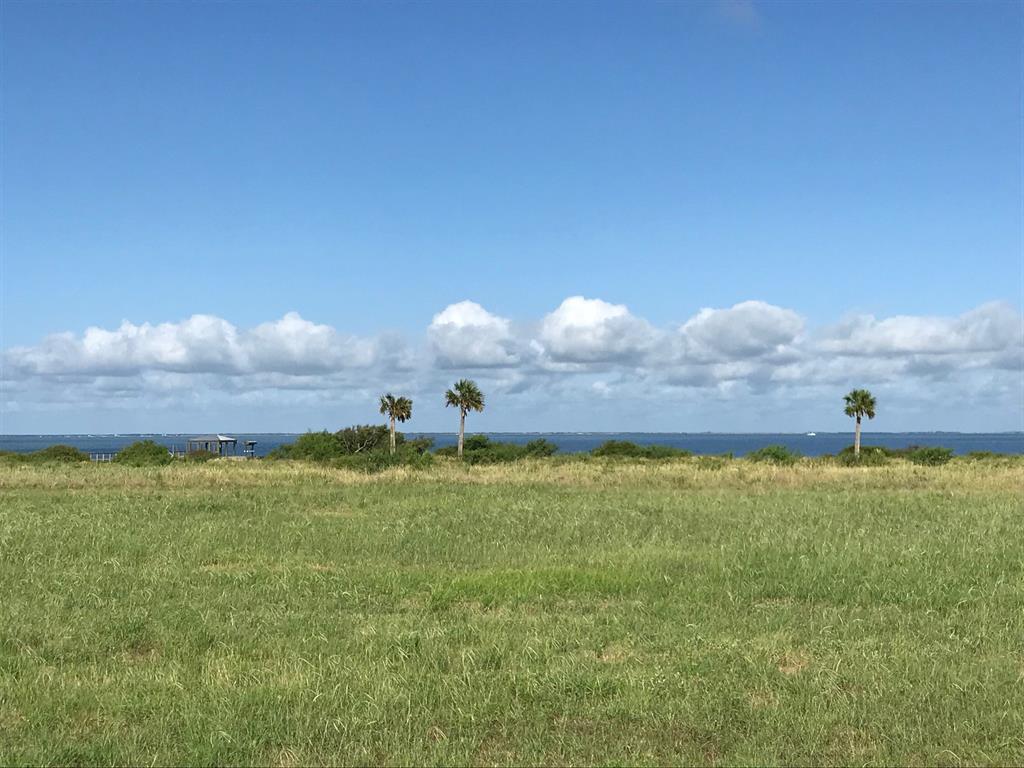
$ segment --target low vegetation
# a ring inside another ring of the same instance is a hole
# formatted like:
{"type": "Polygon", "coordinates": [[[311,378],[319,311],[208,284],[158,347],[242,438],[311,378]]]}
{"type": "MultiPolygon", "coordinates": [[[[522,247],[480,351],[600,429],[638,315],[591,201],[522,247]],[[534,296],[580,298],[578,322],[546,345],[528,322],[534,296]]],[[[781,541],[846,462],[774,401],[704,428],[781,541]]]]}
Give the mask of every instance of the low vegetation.
{"type": "Polygon", "coordinates": [[[334,432],[310,432],[302,435],[293,443],[280,446],[267,455],[268,461],[288,460],[320,463],[367,473],[376,473],[392,467],[403,466],[418,468],[428,467],[433,457],[428,451],[433,442],[428,438],[408,439],[400,432],[392,433],[387,425],[357,425],[334,432]]]}
{"type": "Polygon", "coordinates": [[[1024,530],[1020,500],[1024,460],[955,459],[942,466],[919,466],[901,458],[853,472],[832,460],[802,459],[788,467],[712,456],[640,461],[556,457],[467,466],[443,455],[421,470],[399,465],[372,475],[323,462],[225,461],[152,467],[84,463],[0,464],[0,595],[0,764],[505,764],[845,764],[1004,765],[1024,762],[1024,686],[1020,685],[1024,530]]]}
{"type": "Polygon", "coordinates": [[[939,466],[948,463],[952,458],[953,454],[952,449],[934,446],[932,447],[922,447],[911,450],[906,453],[906,456],[912,463],[929,466],[939,466]]]}
{"type": "Polygon", "coordinates": [[[795,464],[801,457],[800,454],[781,445],[770,445],[746,454],[745,458],[749,461],[773,464],[787,466],[795,464]]]}
{"type": "MultiPolygon", "coordinates": [[[[527,458],[542,458],[554,455],[558,450],[556,445],[545,439],[537,439],[524,444],[492,441],[486,435],[472,435],[464,441],[463,460],[468,464],[489,464],[516,461],[527,458]]],[[[438,448],[434,453],[439,456],[458,457],[458,446],[438,448]]]]}
{"type": "MultiPolygon", "coordinates": [[[[836,458],[840,464],[847,466],[882,466],[892,459],[900,458],[905,459],[915,464],[929,466],[940,466],[949,462],[953,457],[952,449],[943,447],[911,445],[903,448],[890,448],[879,446],[862,446],[858,455],[853,445],[842,450],[836,458]]],[[[976,457],[982,459],[1000,455],[990,452],[980,452],[976,457]]]]}
{"type": "Polygon", "coordinates": [[[648,459],[659,459],[676,458],[690,456],[691,452],[685,450],[663,445],[639,445],[630,441],[614,440],[608,440],[590,452],[596,457],[606,458],[635,459],[639,458],[648,459]]]}
{"type": "Polygon", "coordinates": [[[133,443],[119,451],[113,459],[117,463],[135,467],[150,466],[159,466],[171,463],[175,459],[167,447],[150,440],[141,440],[133,443]]]}
{"type": "Polygon", "coordinates": [[[0,451],[0,460],[15,463],[71,463],[86,462],[90,460],[90,455],[70,445],[55,444],[34,452],[20,452],[0,451]]]}

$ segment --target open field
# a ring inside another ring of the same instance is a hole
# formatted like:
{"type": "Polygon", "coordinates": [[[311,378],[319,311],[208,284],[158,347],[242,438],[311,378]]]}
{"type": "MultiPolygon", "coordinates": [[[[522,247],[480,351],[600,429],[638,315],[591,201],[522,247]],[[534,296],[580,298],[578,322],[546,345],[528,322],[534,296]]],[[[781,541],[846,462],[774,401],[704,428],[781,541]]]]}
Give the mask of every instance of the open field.
{"type": "Polygon", "coordinates": [[[0,465],[0,763],[153,764],[585,764],[598,763],[1007,764],[1024,762],[1024,460],[1014,459],[920,467],[897,460],[884,467],[851,469],[809,460],[788,469],[737,461],[683,459],[662,462],[542,461],[468,468],[440,460],[426,470],[396,469],[375,476],[290,463],[228,462],[136,469],[110,465],[0,465]]]}

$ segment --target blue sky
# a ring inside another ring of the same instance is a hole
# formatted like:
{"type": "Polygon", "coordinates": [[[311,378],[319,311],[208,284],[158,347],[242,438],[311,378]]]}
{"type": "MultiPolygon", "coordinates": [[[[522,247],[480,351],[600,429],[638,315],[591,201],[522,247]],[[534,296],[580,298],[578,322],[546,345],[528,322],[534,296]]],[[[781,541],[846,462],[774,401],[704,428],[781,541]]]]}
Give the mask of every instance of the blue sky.
{"type": "Polygon", "coordinates": [[[1024,429],[1020,364],[1021,258],[1021,5],[1017,3],[3,3],[2,340],[4,355],[2,431],[250,429],[304,429],[372,418],[373,392],[401,387],[422,400],[421,430],[449,426],[435,389],[463,374],[491,387],[493,407],[480,428],[762,430],[845,427],[837,398],[851,386],[870,386],[892,404],[884,426],[894,429],[1024,429]]]}

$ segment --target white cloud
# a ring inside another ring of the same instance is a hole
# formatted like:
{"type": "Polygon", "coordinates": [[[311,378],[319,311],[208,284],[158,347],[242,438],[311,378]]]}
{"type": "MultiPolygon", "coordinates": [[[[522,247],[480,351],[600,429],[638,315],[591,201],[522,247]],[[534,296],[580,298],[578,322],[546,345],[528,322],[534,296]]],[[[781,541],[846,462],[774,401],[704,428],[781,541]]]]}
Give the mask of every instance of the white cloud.
{"type": "MultiPolygon", "coordinates": [[[[515,324],[469,300],[449,305],[432,318],[424,345],[393,333],[362,339],[292,313],[246,330],[212,315],[196,315],[176,323],[122,323],[118,328],[49,335],[36,345],[8,349],[2,356],[2,416],[60,409],[111,408],[149,413],[191,408],[224,409],[244,402],[300,409],[371,403],[380,390],[400,391],[440,406],[442,393],[456,367],[477,379],[500,411],[514,402],[539,406],[559,400],[576,403],[576,410],[614,399],[638,414],[652,397],[688,402],[698,411],[713,402],[746,402],[743,398],[764,398],[763,413],[799,402],[824,401],[854,386],[864,386],[907,403],[941,399],[945,411],[1006,413],[1006,429],[1021,426],[1024,383],[1024,327],[1019,311],[1003,303],[986,304],[955,317],[909,316],[849,318],[835,325],[810,330],[796,311],[760,301],[745,301],[730,307],[702,309],[674,328],[658,329],[622,305],[574,295],[538,321],[515,324]]],[[[533,422],[521,428],[544,428],[533,422]]]]}
{"type": "Polygon", "coordinates": [[[374,362],[376,351],[374,342],[341,336],[330,326],[314,323],[304,319],[297,312],[290,312],[279,320],[261,324],[244,336],[244,346],[247,356],[249,369],[260,371],[289,373],[335,371],[353,367],[367,367],[374,362]]]}
{"type": "Polygon", "coordinates": [[[996,302],[983,305],[958,317],[896,316],[880,320],[871,315],[850,318],[827,330],[819,349],[832,353],[857,356],[887,356],[917,354],[938,354],[1003,352],[1021,344],[1023,335],[1021,315],[1006,304],[996,302]]]}
{"type": "Polygon", "coordinates": [[[655,331],[646,321],[632,315],[626,306],[611,304],[599,299],[588,299],[581,296],[574,296],[564,300],[558,308],[543,319],[539,339],[542,349],[554,362],[581,363],[604,363],[638,361],[647,352],[654,340],[655,331]]]}
{"type": "Polygon", "coordinates": [[[446,368],[475,367],[498,367],[515,365],[519,360],[509,320],[492,314],[478,304],[471,301],[463,301],[449,306],[434,316],[428,330],[428,338],[439,365],[446,368]]]}
{"type": "Polygon", "coordinates": [[[269,372],[305,373],[333,371],[370,365],[374,358],[374,342],[341,336],[331,327],[312,323],[293,312],[276,321],[262,324],[247,332],[241,332],[226,320],[210,315],[195,315],[179,323],[135,324],[126,321],[113,332],[90,326],[80,338],[70,333],[52,334],[35,347],[15,347],[7,352],[5,362],[15,371],[24,375],[55,376],[59,375],[128,376],[147,371],[234,374],[269,372]]]}
{"type": "Polygon", "coordinates": [[[760,301],[745,301],[727,309],[702,309],[679,329],[683,355],[686,360],[710,362],[749,359],[785,353],[798,339],[804,327],[804,321],[796,312],[760,301]]]}

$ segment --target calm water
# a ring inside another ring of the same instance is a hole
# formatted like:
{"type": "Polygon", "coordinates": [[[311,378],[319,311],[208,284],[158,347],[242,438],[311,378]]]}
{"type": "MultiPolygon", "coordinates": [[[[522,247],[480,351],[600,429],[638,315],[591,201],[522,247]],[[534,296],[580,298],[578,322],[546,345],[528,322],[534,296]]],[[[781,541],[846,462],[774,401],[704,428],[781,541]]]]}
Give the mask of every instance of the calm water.
{"type": "MultiPolygon", "coordinates": [[[[718,454],[731,452],[738,456],[768,445],[780,444],[808,456],[836,453],[852,442],[852,432],[819,433],[815,436],[797,434],[650,433],[484,433],[495,440],[523,443],[542,437],[556,444],[562,452],[588,451],[609,439],[627,440],[642,444],[659,444],[686,449],[698,454],[718,454]]],[[[883,433],[869,432],[864,435],[863,444],[899,448],[913,445],[950,447],[959,455],[974,451],[990,451],[1004,453],[1024,453],[1024,433],[883,433]]],[[[151,439],[168,447],[183,450],[189,434],[121,434],[117,435],[0,435],[0,450],[29,452],[55,444],[69,444],[89,453],[114,453],[136,440],[151,439]]],[[[239,439],[239,453],[244,440],[257,440],[256,453],[261,457],[279,445],[293,441],[298,435],[277,433],[226,433],[239,439]]],[[[425,436],[433,438],[437,447],[455,444],[456,435],[451,433],[407,433],[408,437],[425,436]]]]}

